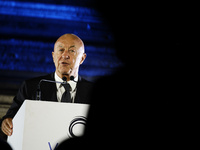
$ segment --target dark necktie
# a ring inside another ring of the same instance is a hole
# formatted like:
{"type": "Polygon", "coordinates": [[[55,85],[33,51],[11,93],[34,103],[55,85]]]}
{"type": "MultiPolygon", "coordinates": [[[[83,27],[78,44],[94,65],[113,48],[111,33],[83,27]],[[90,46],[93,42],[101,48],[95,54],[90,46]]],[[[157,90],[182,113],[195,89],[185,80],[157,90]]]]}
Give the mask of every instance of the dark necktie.
{"type": "Polygon", "coordinates": [[[72,102],[71,99],[71,93],[70,95],[71,88],[69,84],[67,83],[68,84],[63,84],[63,85],[65,89],[65,91],[62,96],[61,101],[62,102],[67,102],[71,103],[72,102]]]}

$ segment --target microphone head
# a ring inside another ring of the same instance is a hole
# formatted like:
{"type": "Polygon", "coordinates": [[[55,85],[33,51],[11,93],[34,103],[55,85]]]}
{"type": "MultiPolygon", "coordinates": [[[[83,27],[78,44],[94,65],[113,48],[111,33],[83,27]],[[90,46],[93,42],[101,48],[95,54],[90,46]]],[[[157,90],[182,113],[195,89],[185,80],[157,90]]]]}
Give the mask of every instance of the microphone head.
{"type": "Polygon", "coordinates": [[[68,79],[65,77],[63,77],[62,80],[65,81],[68,79]]]}
{"type": "Polygon", "coordinates": [[[74,81],[72,80],[74,80],[74,76],[70,76],[70,80],[74,81]]]}

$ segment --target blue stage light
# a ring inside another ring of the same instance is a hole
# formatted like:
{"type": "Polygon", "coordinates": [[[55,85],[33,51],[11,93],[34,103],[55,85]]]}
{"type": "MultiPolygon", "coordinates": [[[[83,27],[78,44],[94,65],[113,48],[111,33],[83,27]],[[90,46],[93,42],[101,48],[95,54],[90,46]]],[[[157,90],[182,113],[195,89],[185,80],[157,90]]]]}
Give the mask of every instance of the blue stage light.
{"type": "Polygon", "coordinates": [[[107,28],[103,22],[100,14],[94,9],[90,7],[85,7],[66,5],[47,4],[43,3],[26,2],[1,0],[0,3],[0,34],[2,34],[0,41],[0,70],[6,70],[48,73],[55,71],[55,69],[51,53],[53,50],[54,44],[52,38],[55,41],[59,36],[65,33],[74,33],[81,37],[85,43],[86,48],[87,58],[80,68],[80,75],[92,77],[93,76],[102,76],[111,74],[114,70],[122,65],[120,61],[116,58],[115,51],[112,47],[106,46],[105,43],[108,45],[111,36],[107,28]],[[7,38],[3,39],[5,35],[7,38]],[[50,39],[51,42],[47,41],[50,39]]]}
{"type": "Polygon", "coordinates": [[[67,20],[85,22],[90,22],[97,23],[101,22],[101,18],[99,17],[99,13],[94,9],[83,7],[76,6],[62,5],[50,4],[38,3],[28,2],[8,1],[0,1],[0,5],[1,9],[0,10],[0,14],[7,15],[24,16],[28,17],[45,18],[54,19],[67,20]]]}

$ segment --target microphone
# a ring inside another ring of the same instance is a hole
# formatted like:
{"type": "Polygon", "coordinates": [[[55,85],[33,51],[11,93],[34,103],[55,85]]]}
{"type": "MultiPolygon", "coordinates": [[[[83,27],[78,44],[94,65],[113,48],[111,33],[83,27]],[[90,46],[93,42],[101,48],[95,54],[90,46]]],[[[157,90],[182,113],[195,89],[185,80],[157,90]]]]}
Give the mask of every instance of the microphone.
{"type": "MultiPolygon", "coordinates": [[[[64,77],[61,79],[65,82],[68,80],[66,79],[68,78],[64,77]]],[[[71,78],[71,77],[70,76],[70,78],[71,78]]]]}
{"type": "Polygon", "coordinates": [[[78,82],[74,80],[74,76],[70,76],[70,80],[75,81],[73,82],[78,82]]]}

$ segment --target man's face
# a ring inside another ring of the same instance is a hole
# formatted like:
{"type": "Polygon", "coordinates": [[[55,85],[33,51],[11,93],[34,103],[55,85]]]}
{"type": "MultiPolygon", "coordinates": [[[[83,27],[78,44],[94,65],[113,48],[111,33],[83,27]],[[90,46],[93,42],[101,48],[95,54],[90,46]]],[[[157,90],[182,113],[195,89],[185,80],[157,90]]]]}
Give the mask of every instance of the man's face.
{"type": "Polygon", "coordinates": [[[52,52],[52,54],[54,62],[56,68],[56,72],[58,76],[62,78],[62,77],[67,76],[69,77],[73,75],[75,78],[78,74],[78,72],[80,64],[82,64],[86,57],[86,55],[84,52],[84,47],[82,43],[80,41],[69,36],[63,38],[61,38],[56,41],[54,48],[54,52],[52,52]]]}

